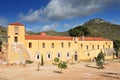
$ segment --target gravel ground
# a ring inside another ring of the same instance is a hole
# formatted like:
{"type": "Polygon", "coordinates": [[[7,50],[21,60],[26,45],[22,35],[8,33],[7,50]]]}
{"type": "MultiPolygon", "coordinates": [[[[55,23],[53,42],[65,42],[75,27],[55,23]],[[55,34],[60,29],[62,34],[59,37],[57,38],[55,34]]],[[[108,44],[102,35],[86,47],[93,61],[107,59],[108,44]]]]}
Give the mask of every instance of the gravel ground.
{"type": "Polygon", "coordinates": [[[97,69],[97,67],[95,63],[93,62],[82,62],[70,65],[71,64],[68,64],[68,68],[64,70],[63,69],[61,74],[60,70],[59,70],[56,65],[50,65],[40,66],[40,71],[37,71],[37,63],[33,63],[33,64],[26,65],[26,67],[23,67],[23,65],[2,65],[1,63],[0,68],[0,80],[120,80],[120,62],[118,61],[107,61],[105,65],[103,66],[106,68],[102,69],[97,69]]]}

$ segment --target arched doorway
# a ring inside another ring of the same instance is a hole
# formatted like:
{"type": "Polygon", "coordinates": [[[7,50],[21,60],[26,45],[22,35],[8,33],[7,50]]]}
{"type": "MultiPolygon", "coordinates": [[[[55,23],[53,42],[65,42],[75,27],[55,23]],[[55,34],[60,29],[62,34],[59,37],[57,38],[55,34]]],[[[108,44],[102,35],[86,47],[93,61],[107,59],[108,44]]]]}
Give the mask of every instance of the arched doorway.
{"type": "Polygon", "coordinates": [[[74,61],[78,61],[78,55],[76,50],[74,56],[74,61]]]}
{"type": "Polygon", "coordinates": [[[77,61],[78,59],[78,55],[76,53],[74,56],[74,61],[77,61]]]}

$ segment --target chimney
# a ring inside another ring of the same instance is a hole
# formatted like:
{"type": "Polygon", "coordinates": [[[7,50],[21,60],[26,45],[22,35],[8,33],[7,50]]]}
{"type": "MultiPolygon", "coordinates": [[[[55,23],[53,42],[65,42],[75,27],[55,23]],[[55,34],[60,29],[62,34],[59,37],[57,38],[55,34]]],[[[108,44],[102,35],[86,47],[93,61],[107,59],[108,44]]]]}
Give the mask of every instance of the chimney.
{"type": "Polygon", "coordinates": [[[77,43],[78,42],[78,38],[76,37],[74,37],[74,42],[77,43]]]}
{"type": "Polygon", "coordinates": [[[42,36],[46,36],[46,33],[45,32],[41,32],[40,35],[42,36]]]}
{"type": "Polygon", "coordinates": [[[82,36],[82,40],[84,41],[84,36],[82,36]]]}

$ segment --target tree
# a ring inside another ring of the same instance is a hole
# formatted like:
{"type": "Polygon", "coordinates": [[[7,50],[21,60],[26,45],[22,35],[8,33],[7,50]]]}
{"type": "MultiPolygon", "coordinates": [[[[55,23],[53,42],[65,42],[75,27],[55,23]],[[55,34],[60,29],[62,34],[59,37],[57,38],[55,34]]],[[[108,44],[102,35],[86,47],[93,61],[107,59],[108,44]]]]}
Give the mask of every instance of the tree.
{"type": "Polygon", "coordinates": [[[43,54],[41,57],[41,66],[43,66],[44,65],[43,54]]]}
{"type": "Polygon", "coordinates": [[[59,58],[54,58],[54,62],[57,63],[60,61],[59,58]]]}
{"type": "Polygon", "coordinates": [[[74,28],[69,30],[70,31],[68,31],[70,36],[76,37],[81,36],[87,36],[91,34],[90,29],[88,27],[84,26],[78,26],[74,28]]]}
{"type": "Polygon", "coordinates": [[[62,69],[66,69],[67,67],[67,63],[62,61],[60,61],[58,65],[58,68],[61,69],[62,72],[62,69]]]}
{"type": "Polygon", "coordinates": [[[120,49],[120,40],[113,40],[113,46],[116,52],[116,57],[119,57],[118,51],[119,53],[120,49]]]}
{"type": "Polygon", "coordinates": [[[30,60],[26,60],[25,63],[28,64],[32,64],[34,62],[30,60]]]}
{"type": "Polygon", "coordinates": [[[95,59],[96,61],[96,65],[99,66],[99,69],[103,69],[104,67],[103,68],[104,59],[104,55],[101,51],[95,59]]]}
{"type": "Polygon", "coordinates": [[[0,41],[0,50],[1,52],[2,45],[2,41],[0,41]]]}
{"type": "Polygon", "coordinates": [[[57,64],[57,66],[60,70],[61,69],[62,72],[62,69],[66,69],[67,67],[67,63],[59,60],[59,58],[54,58],[54,62],[58,63],[57,64]]]}

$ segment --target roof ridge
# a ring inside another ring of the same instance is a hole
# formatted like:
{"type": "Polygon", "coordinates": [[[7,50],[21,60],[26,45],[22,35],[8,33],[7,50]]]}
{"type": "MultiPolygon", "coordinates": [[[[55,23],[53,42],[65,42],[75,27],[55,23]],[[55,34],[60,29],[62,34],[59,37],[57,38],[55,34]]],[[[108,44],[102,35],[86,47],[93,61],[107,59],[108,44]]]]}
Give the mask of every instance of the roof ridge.
{"type": "Polygon", "coordinates": [[[10,25],[14,25],[25,26],[19,22],[14,22],[9,24],[10,25]]]}

